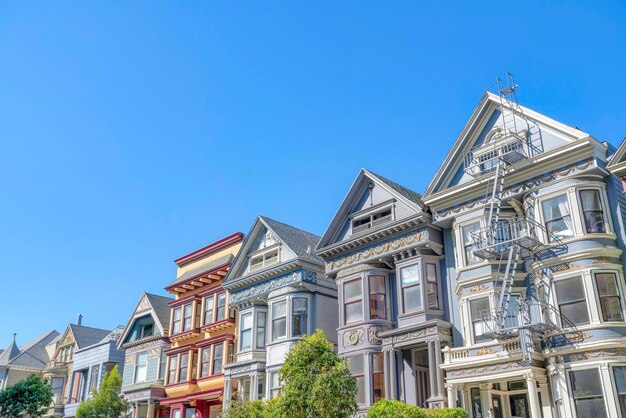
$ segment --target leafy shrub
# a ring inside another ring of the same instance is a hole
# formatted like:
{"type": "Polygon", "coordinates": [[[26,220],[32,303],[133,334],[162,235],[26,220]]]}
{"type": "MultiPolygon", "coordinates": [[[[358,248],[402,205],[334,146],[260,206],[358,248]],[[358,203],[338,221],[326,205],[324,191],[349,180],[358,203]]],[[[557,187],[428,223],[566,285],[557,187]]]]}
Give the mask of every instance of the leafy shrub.
{"type": "Polygon", "coordinates": [[[440,408],[432,409],[422,408],[404,403],[400,401],[380,400],[373,405],[367,412],[366,418],[453,418],[468,418],[467,412],[461,408],[440,408]]]}
{"type": "Polygon", "coordinates": [[[260,400],[248,401],[243,402],[239,401],[232,402],[229,408],[222,411],[219,416],[221,418],[267,418],[266,410],[268,409],[268,405],[264,402],[260,400]]]}

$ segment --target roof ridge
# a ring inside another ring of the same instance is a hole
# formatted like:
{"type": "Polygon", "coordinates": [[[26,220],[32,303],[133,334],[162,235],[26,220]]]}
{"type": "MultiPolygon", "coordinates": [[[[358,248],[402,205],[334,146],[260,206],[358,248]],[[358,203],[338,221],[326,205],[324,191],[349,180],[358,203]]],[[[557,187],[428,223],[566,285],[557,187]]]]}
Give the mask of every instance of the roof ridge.
{"type": "Polygon", "coordinates": [[[310,235],[312,235],[318,238],[322,237],[314,233],[291,225],[274,219],[266,216],[264,215],[259,215],[259,218],[261,218],[265,220],[268,220],[272,222],[280,224],[287,227],[301,232],[310,235]]]}

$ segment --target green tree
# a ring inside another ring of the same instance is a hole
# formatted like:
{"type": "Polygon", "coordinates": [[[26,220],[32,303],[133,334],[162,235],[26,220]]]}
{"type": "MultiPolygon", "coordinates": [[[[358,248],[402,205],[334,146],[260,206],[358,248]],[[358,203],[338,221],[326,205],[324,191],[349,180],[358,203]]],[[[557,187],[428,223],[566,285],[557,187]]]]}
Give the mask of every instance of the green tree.
{"type": "Polygon", "coordinates": [[[121,398],[120,393],[122,382],[122,377],[118,371],[117,364],[111,371],[106,373],[99,390],[93,392],[92,397],[82,402],[79,406],[76,413],[76,418],[116,418],[128,416],[129,407],[128,403],[121,398]]]}
{"type": "Polygon", "coordinates": [[[318,329],[313,335],[304,338],[289,352],[281,369],[279,377],[283,384],[280,406],[283,415],[292,418],[326,417],[345,418],[353,416],[357,411],[356,397],[357,393],[356,379],[351,375],[346,362],[338,357],[333,348],[333,344],[328,341],[322,331],[318,329]]]}
{"type": "Polygon", "coordinates": [[[52,394],[48,382],[35,375],[34,375],[19,381],[14,385],[0,392],[0,417],[41,417],[46,412],[52,401],[52,394]]]}

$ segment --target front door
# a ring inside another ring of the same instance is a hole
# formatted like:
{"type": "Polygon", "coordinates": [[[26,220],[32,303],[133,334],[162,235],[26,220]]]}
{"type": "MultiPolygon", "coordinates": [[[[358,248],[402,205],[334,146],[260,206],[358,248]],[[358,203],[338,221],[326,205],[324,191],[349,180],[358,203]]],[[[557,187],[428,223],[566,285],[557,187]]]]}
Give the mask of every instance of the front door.
{"type": "Polygon", "coordinates": [[[530,418],[530,415],[528,405],[527,394],[516,394],[514,395],[509,395],[511,414],[513,417],[526,418],[530,418]]]}
{"type": "Polygon", "coordinates": [[[417,350],[413,352],[413,369],[416,382],[416,405],[422,407],[427,407],[427,399],[431,396],[430,389],[429,367],[428,356],[428,352],[424,350],[417,350]]]}

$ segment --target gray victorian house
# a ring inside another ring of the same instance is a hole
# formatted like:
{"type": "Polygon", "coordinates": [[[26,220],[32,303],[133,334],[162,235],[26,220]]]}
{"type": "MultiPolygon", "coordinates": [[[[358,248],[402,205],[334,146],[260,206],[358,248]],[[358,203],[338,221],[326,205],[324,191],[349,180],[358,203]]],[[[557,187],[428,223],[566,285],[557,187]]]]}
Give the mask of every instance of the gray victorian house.
{"type": "Polygon", "coordinates": [[[451,327],[447,313],[447,284],[442,280],[443,260],[443,243],[441,229],[432,225],[431,218],[419,194],[385,178],[363,169],[359,174],[319,243],[316,254],[325,260],[325,274],[338,285],[339,308],[338,353],[349,361],[350,368],[358,383],[358,403],[360,410],[365,410],[380,399],[398,399],[414,405],[434,407],[445,405],[446,399],[441,365],[442,359],[441,348],[451,342],[451,327]]]}
{"type": "Polygon", "coordinates": [[[614,149],[581,130],[556,121],[518,104],[513,79],[499,82],[499,94],[485,93],[422,198],[433,214],[433,225],[442,229],[445,246],[445,271],[454,345],[444,349],[448,403],[463,406],[475,418],[533,417],[593,418],[626,416],[626,334],[623,261],[625,200],[619,179],[607,170],[608,162],[616,172],[621,172],[623,155],[613,156],[614,149]]]}
{"type": "Polygon", "coordinates": [[[336,284],[325,277],[323,261],[313,253],[319,241],[318,236],[263,216],[258,216],[222,284],[229,292],[230,305],[238,309],[237,317],[238,327],[236,358],[224,365],[224,407],[228,406],[233,396],[242,400],[271,399],[280,393],[279,371],[289,350],[305,335],[311,334],[316,329],[322,329],[330,341],[336,342],[337,310],[336,284]]]}
{"type": "Polygon", "coordinates": [[[167,415],[168,408],[160,405],[160,401],[166,397],[164,386],[166,367],[166,356],[165,352],[170,346],[169,336],[170,322],[170,308],[168,304],[175,299],[144,292],[130,318],[118,343],[118,347],[125,350],[125,355],[122,390],[123,398],[130,403],[132,410],[132,418],[160,418],[167,415]]]}

